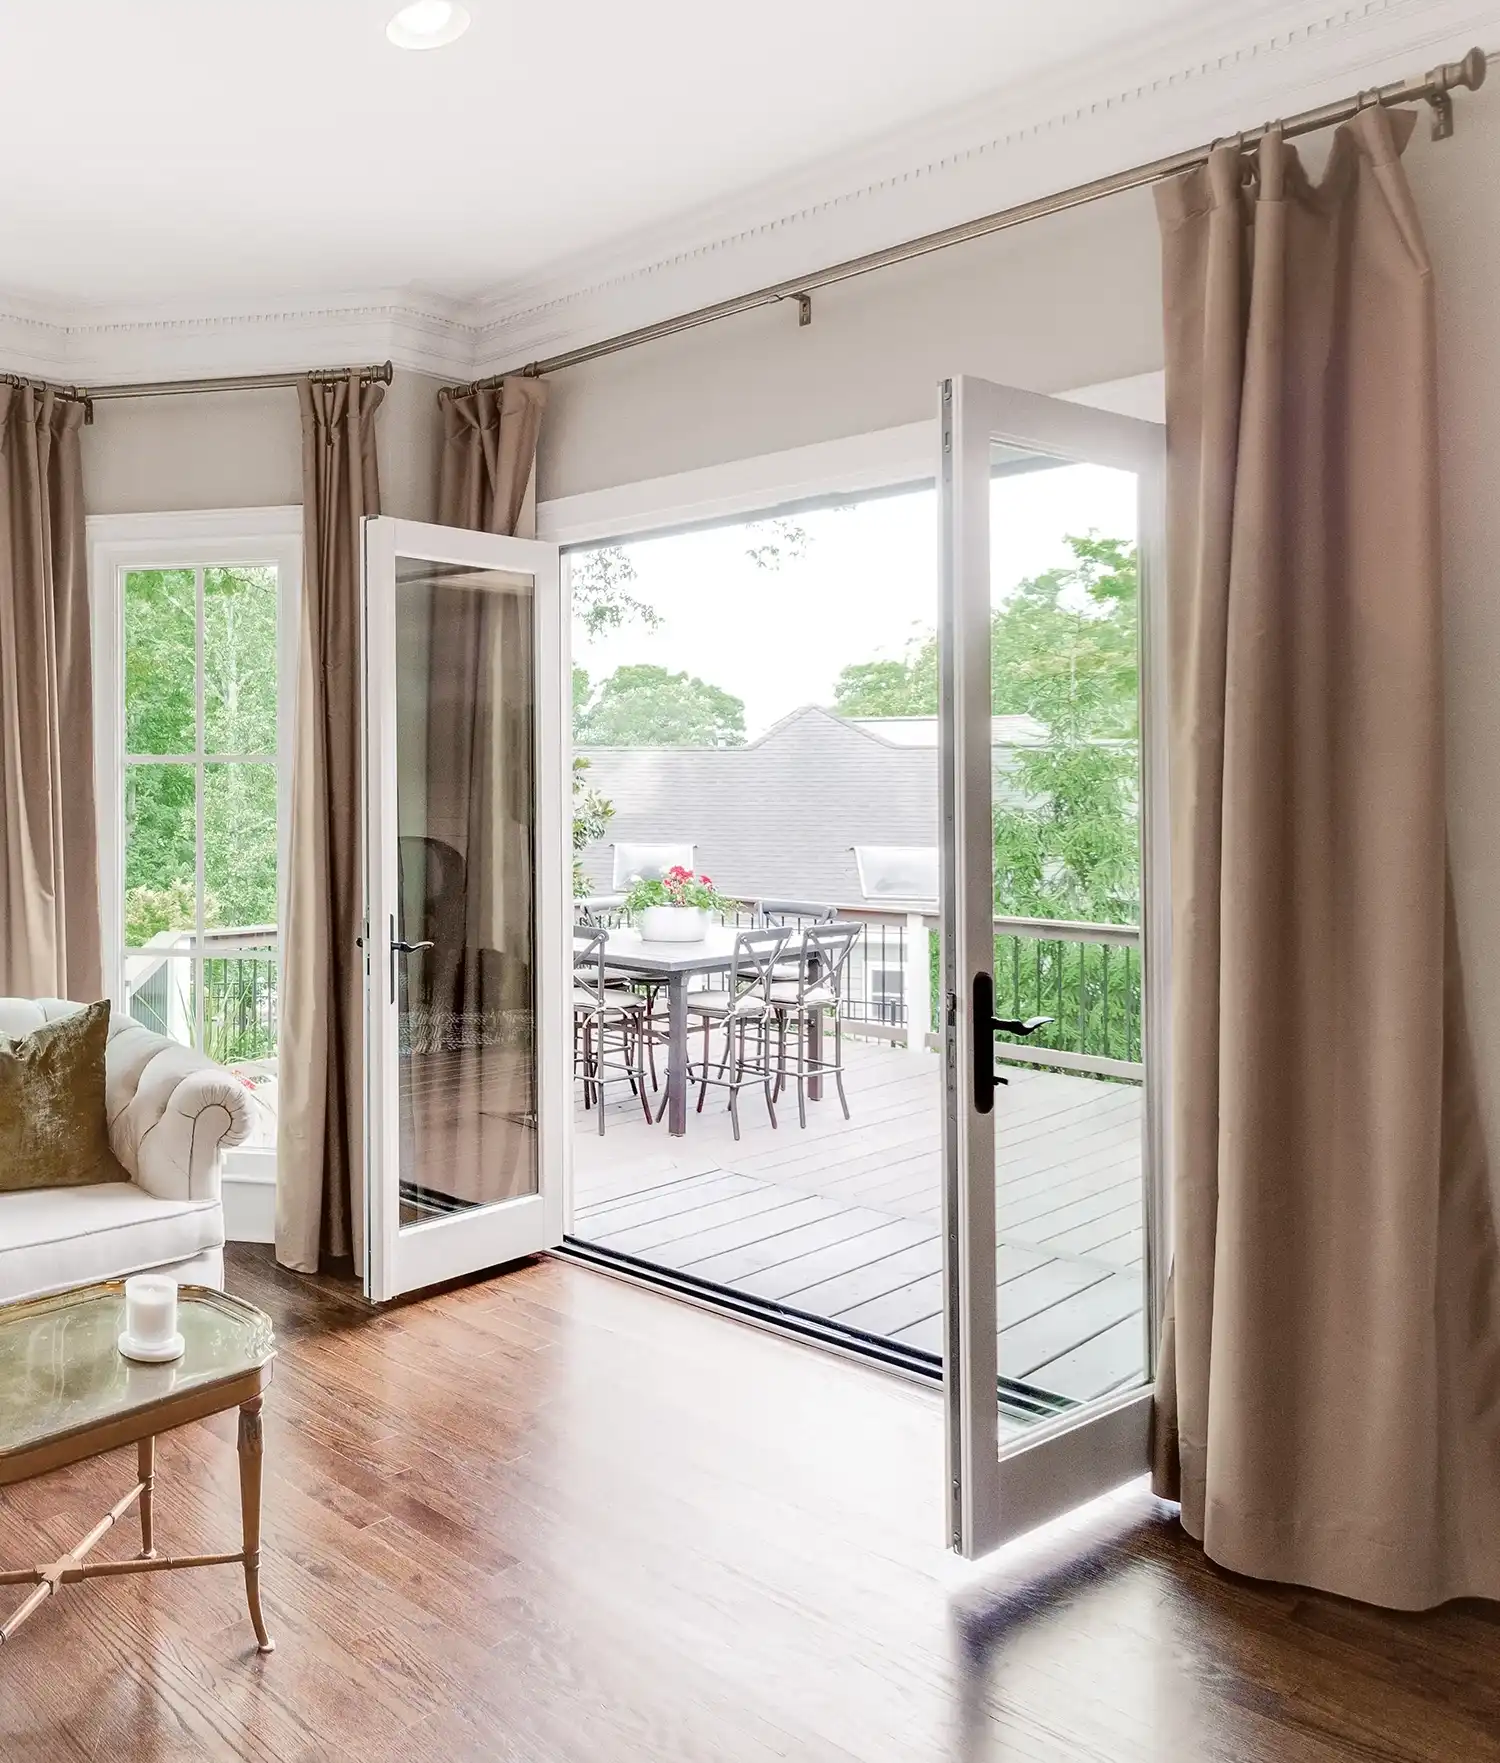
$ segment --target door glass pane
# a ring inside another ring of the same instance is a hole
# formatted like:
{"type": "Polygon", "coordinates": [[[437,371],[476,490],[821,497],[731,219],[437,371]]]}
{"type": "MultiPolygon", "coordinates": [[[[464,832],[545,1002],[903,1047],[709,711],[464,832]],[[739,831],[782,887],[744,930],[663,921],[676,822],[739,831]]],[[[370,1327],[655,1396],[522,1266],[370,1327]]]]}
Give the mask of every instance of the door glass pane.
{"type": "Polygon", "coordinates": [[[207,567],[204,572],[204,748],[209,753],[275,755],[277,743],[277,570],[270,566],[207,567]]]}
{"type": "Polygon", "coordinates": [[[995,1101],[1001,1413],[1016,1436],[1026,1425],[1142,1382],[1145,1372],[1142,1150],[1143,1083],[1136,479],[1132,473],[995,448],[991,459],[991,581],[996,1013],[1003,1018],[1053,1018],[1029,1037],[999,1036],[997,1064],[1008,1080],[995,1101]]]}
{"type": "Polygon", "coordinates": [[[196,824],[195,767],[191,764],[129,765],[125,768],[125,882],[124,923],[126,947],[165,947],[173,945],[172,932],[191,931],[196,925],[196,824]]]}
{"type": "Polygon", "coordinates": [[[535,821],[533,636],[535,583],[526,574],[396,559],[396,731],[399,940],[431,946],[392,956],[398,1009],[401,1218],[403,1231],[471,1209],[539,1192],[536,1098],[533,850],[535,821]]]}
{"type": "Polygon", "coordinates": [[[125,752],[142,755],[191,755],[196,749],[196,577],[194,569],[127,571],[124,586],[125,708],[125,752]]]}

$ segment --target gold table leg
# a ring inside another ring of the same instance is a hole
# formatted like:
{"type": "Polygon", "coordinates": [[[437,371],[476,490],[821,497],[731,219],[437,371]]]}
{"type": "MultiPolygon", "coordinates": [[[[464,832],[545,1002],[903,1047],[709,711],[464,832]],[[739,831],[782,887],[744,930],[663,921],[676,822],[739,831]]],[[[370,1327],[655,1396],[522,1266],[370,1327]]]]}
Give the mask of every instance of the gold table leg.
{"type": "Polygon", "coordinates": [[[263,1444],[262,1398],[257,1397],[241,1406],[239,1413],[238,1448],[240,1468],[243,1556],[247,1602],[260,1653],[270,1653],[276,1644],[268,1637],[261,1606],[259,1580],[263,1444]]]}
{"type": "Polygon", "coordinates": [[[10,1640],[30,1616],[63,1586],[91,1579],[233,1564],[243,1566],[250,1615],[260,1653],[275,1650],[264,1623],[259,1588],[261,1498],[263,1445],[261,1416],[262,1398],[256,1398],[240,1408],[238,1447],[240,1467],[243,1544],[240,1550],[228,1553],[173,1557],[159,1555],[154,1548],[154,1440],[142,1440],[138,1446],[138,1481],[70,1552],[56,1560],[33,1568],[0,1571],[0,1586],[27,1586],[32,1588],[18,1608],[0,1625],[0,1644],[10,1640]],[[143,1551],[135,1559],[94,1563],[84,1560],[90,1550],[139,1500],[143,1551]]]}
{"type": "Polygon", "coordinates": [[[155,1559],[154,1536],[154,1474],[155,1442],[154,1438],[138,1441],[138,1479],[140,1486],[140,1522],[142,1542],[141,1559],[155,1559]]]}

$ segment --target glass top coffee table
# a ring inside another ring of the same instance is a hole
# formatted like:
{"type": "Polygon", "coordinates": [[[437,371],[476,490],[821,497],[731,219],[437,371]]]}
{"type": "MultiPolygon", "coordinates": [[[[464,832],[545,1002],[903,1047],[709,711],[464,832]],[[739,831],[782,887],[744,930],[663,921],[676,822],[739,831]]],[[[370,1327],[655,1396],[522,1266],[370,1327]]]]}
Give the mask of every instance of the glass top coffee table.
{"type": "Polygon", "coordinates": [[[269,1318],[249,1304],[207,1287],[184,1285],[179,1291],[178,1325],[186,1346],[181,1358],[165,1364],[140,1364],[121,1357],[117,1345],[125,1311],[124,1282],[110,1282],[0,1308],[0,1489],[130,1444],[137,1445],[138,1481],[71,1551],[58,1560],[28,1569],[0,1570],[0,1586],[31,1586],[31,1593],[0,1627],[2,1644],[61,1586],[92,1578],[228,1564],[243,1565],[251,1621],[261,1653],[274,1650],[262,1616],[259,1588],[263,1394],[271,1378],[275,1339],[269,1318]],[[232,1553],[172,1557],[156,1553],[153,1531],[155,1439],[162,1432],[237,1407],[243,1547],[232,1553]],[[133,1560],[86,1563],[87,1553],[139,1501],[142,1552],[133,1560]]]}

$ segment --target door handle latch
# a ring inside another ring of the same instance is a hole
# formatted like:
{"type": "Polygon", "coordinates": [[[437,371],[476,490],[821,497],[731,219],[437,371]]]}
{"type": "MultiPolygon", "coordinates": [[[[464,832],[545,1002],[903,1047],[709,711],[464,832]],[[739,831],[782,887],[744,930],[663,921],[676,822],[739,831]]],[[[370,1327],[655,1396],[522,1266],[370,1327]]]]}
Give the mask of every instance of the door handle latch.
{"type": "Polygon", "coordinates": [[[987,1114],[993,1111],[996,1086],[1007,1083],[1008,1079],[994,1069],[994,1034],[1001,1033],[1028,1036],[1055,1019],[1050,1016],[1038,1016],[1026,1019],[1000,1018],[994,1014],[994,981],[992,972],[982,971],[974,976],[972,992],[973,1022],[973,1081],[974,1105],[977,1112],[987,1114]]]}
{"type": "Polygon", "coordinates": [[[435,942],[431,940],[416,941],[394,940],[391,946],[394,953],[409,954],[435,947],[435,942]]]}

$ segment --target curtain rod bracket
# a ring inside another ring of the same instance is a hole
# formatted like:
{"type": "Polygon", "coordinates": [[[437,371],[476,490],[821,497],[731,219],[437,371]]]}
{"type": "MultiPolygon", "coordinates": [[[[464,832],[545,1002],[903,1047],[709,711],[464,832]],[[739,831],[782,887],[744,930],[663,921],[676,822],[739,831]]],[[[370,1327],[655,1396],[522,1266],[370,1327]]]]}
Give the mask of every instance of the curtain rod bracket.
{"type": "Polygon", "coordinates": [[[1455,132],[1454,109],[1451,94],[1445,89],[1432,91],[1427,101],[1433,113],[1431,131],[1432,141],[1441,141],[1451,138],[1455,132]]]}
{"type": "Polygon", "coordinates": [[[812,297],[810,293],[803,292],[796,295],[798,307],[798,322],[799,328],[805,328],[810,326],[812,322],[812,297]]]}

